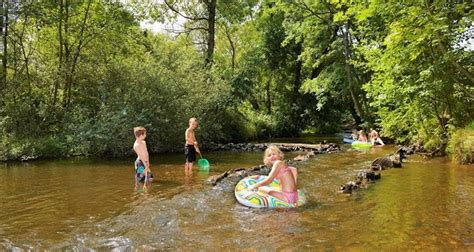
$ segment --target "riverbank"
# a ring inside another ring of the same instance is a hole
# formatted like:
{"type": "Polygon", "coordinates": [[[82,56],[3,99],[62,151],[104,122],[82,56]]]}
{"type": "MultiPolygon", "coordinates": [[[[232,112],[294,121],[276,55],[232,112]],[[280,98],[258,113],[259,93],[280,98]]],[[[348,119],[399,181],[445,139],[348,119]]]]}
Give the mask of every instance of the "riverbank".
{"type": "MultiPolygon", "coordinates": [[[[323,153],[327,151],[336,150],[339,148],[336,144],[318,144],[296,143],[231,143],[233,142],[225,144],[208,143],[201,147],[203,152],[229,151],[238,152],[262,152],[270,145],[276,145],[281,148],[283,152],[296,151],[305,151],[310,150],[316,153],[323,153]]],[[[96,157],[98,156],[81,154],[74,155],[60,156],[48,155],[44,156],[33,150],[33,154],[4,155],[0,157],[0,162],[20,161],[22,162],[38,160],[50,160],[60,158],[83,157],[96,157]]],[[[114,155],[104,155],[105,158],[113,157],[117,158],[126,157],[134,157],[135,154],[131,149],[120,156],[114,155]]],[[[150,154],[160,154],[179,153],[179,151],[170,152],[150,151],[150,154]]]]}

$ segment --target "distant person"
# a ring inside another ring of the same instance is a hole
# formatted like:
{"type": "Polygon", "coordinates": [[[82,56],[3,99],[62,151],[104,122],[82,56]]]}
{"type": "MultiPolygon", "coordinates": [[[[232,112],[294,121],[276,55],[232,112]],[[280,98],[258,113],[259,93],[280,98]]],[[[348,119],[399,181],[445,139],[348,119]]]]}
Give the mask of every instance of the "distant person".
{"type": "Polygon", "coordinates": [[[185,173],[187,174],[192,173],[193,165],[196,159],[196,152],[200,154],[201,154],[200,149],[199,151],[198,143],[196,139],[194,130],[198,127],[198,123],[196,118],[190,118],[189,121],[189,127],[186,129],[185,134],[185,154],[186,158],[185,167],[185,173]]]}
{"type": "Polygon", "coordinates": [[[358,139],[358,141],[363,142],[368,142],[368,140],[366,135],[364,131],[362,130],[361,130],[357,133],[359,134],[358,139]]]}
{"type": "Polygon", "coordinates": [[[135,177],[136,183],[140,182],[153,182],[153,175],[150,169],[149,155],[146,144],[145,139],[147,135],[147,130],[143,127],[136,127],[132,130],[134,130],[134,134],[136,139],[133,146],[133,149],[137,155],[137,158],[135,162],[135,177]],[[146,177],[146,181],[145,180],[146,177]]]}
{"type": "Polygon", "coordinates": [[[282,151],[276,146],[272,145],[267,148],[264,155],[264,163],[268,166],[273,166],[268,176],[264,180],[257,183],[249,187],[250,190],[258,189],[262,186],[266,185],[272,182],[274,178],[280,180],[281,190],[275,189],[264,190],[260,189],[261,190],[270,195],[277,198],[289,203],[297,203],[298,199],[297,184],[297,168],[288,166],[283,159],[284,159],[284,155],[282,151]]]}
{"type": "Polygon", "coordinates": [[[352,131],[351,137],[353,141],[354,141],[358,140],[358,136],[357,131],[358,130],[354,129],[352,131]]]}
{"type": "Polygon", "coordinates": [[[372,128],[370,128],[370,132],[369,134],[370,140],[373,146],[374,145],[377,143],[383,146],[384,144],[384,143],[381,139],[377,131],[372,128]]]}

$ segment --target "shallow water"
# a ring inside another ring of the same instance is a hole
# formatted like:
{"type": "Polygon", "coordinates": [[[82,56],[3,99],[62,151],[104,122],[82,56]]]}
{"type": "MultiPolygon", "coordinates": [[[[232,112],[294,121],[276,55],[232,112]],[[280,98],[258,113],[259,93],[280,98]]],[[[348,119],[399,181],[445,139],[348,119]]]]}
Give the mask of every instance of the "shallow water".
{"type": "MultiPolygon", "coordinates": [[[[360,249],[406,249],[473,250],[474,244],[474,166],[455,166],[442,157],[427,161],[415,155],[409,157],[403,168],[382,171],[382,179],[350,196],[337,193],[339,185],[352,179],[357,171],[368,167],[373,159],[390,154],[396,149],[392,145],[365,151],[349,150],[338,153],[319,155],[299,165],[299,187],[308,197],[310,203],[298,209],[282,210],[250,209],[237,203],[232,192],[219,190],[203,183],[209,176],[232,168],[253,166],[261,163],[261,153],[209,153],[205,156],[211,163],[211,173],[194,172],[192,176],[184,176],[183,154],[158,155],[151,158],[156,180],[146,191],[134,189],[133,160],[75,159],[59,161],[40,161],[0,166],[0,250],[33,249],[72,250],[114,250],[119,251],[165,249],[198,249],[203,250],[256,249],[261,250],[294,249],[298,250],[351,248],[360,249]]],[[[292,157],[295,153],[286,155],[292,157]]]]}

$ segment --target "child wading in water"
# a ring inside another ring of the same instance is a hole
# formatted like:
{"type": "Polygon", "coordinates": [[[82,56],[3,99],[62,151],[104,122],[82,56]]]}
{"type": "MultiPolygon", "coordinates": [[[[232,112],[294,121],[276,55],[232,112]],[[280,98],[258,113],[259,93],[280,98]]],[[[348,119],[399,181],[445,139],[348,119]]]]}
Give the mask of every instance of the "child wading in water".
{"type": "Polygon", "coordinates": [[[142,127],[136,127],[132,130],[134,130],[134,134],[136,139],[133,146],[133,150],[136,152],[137,156],[135,163],[135,178],[136,184],[139,182],[144,182],[146,177],[148,182],[153,182],[153,175],[150,170],[149,156],[146,144],[145,139],[147,135],[146,129],[142,127]]]}
{"type": "Polygon", "coordinates": [[[278,147],[274,146],[269,146],[266,150],[264,156],[264,162],[266,166],[273,166],[268,176],[262,181],[249,187],[250,190],[258,189],[259,187],[266,185],[272,182],[274,178],[280,180],[281,190],[276,190],[272,189],[263,191],[262,188],[259,189],[270,195],[289,203],[297,203],[298,199],[297,184],[297,169],[294,167],[290,167],[285,163],[284,158],[284,154],[278,147]]]}
{"type": "Polygon", "coordinates": [[[361,129],[358,133],[359,133],[358,141],[363,142],[368,142],[367,136],[365,134],[364,130],[361,129]]]}
{"type": "Polygon", "coordinates": [[[198,127],[198,123],[196,118],[190,118],[189,122],[189,126],[186,130],[185,133],[185,154],[186,158],[185,167],[185,174],[189,174],[192,173],[193,166],[194,162],[196,159],[196,152],[200,154],[202,154],[201,153],[198,147],[198,143],[195,137],[195,135],[194,130],[198,127]]]}

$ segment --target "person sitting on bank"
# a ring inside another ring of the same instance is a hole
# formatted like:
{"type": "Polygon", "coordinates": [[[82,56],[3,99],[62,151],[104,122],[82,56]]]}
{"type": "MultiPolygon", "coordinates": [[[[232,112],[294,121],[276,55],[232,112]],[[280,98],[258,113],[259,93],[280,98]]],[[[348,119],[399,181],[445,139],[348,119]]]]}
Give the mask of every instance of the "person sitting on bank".
{"type": "Polygon", "coordinates": [[[370,132],[369,134],[370,140],[372,144],[372,145],[379,144],[382,146],[384,145],[384,143],[381,139],[377,131],[372,128],[370,128],[370,132]]]}
{"type": "Polygon", "coordinates": [[[358,140],[358,136],[357,131],[358,130],[354,129],[352,131],[351,137],[353,141],[354,141],[358,140]]]}

